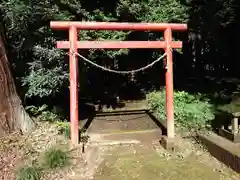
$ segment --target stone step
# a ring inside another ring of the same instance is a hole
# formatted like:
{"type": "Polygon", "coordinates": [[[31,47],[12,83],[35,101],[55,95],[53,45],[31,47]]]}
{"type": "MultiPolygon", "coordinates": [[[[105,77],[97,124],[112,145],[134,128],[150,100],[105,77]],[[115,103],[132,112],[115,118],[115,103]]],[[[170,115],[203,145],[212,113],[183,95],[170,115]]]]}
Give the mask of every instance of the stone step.
{"type": "Polygon", "coordinates": [[[111,144],[132,143],[152,143],[153,141],[157,141],[161,139],[162,135],[162,133],[160,129],[155,129],[151,130],[133,131],[126,132],[112,133],[100,134],[96,134],[92,133],[88,134],[90,137],[90,141],[88,142],[97,143],[107,143],[111,144]]]}
{"type": "Polygon", "coordinates": [[[122,132],[129,131],[135,131],[150,130],[158,128],[158,124],[155,123],[154,120],[150,118],[148,114],[144,113],[142,114],[120,115],[107,116],[101,117],[95,117],[91,123],[88,129],[88,133],[97,133],[101,134],[112,133],[122,132]]]}

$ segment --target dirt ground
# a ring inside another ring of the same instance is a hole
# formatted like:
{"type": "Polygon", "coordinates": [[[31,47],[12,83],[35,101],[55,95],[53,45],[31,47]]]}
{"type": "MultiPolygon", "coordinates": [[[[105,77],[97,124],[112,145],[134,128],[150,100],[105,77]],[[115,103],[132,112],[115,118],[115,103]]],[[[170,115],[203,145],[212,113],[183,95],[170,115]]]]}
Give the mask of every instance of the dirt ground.
{"type": "Polygon", "coordinates": [[[94,177],[94,180],[135,180],[133,179],[142,180],[150,179],[155,180],[207,180],[211,179],[224,180],[236,180],[240,178],[240,176],[220,163],[205,152],[199,149],[199,150],[194,152],[193,149],[183,150],[181,152],[174,154],[169,154],[159,146],[154,150],[153,148],[140,144],[136,145],[120,146],[113,150],[110,155],[108,155],[103,163],[102,163],[94,177]]]}
{"type": "MultiPolygon", "coordinates": [[[[93,121],[89,131],[90,138],[86,146],[79,146],[69,151],[72,164],[67,168],[51,172],[44,172],[42,180],[101,180],[132,180],[130,179],[145,180],[147,179],[158,180],[164,179],[169,180],[206,180],[211,179],[222,180],[239,180],[240,176],[215,159],[198,144],[194,140],[181,138],[178,135],[179,151],[173,153],[169,153],[162,148],[158,141],[160,137],[160,131],[154,123],[150,122],[149,119],[141,119],[142,115],[137,115],[130,117],[130,116],[119,119],[119,116],[93,121]],[[111,118],[112,125],[109,120],[111,118]]],[[[59,134],[56,125],[45,122],[39,124],[38,128],[30,134],[24,136],[14,135],[0,140],[0,180],[15,180],[14,174],[17,168],[34,161],[37,161],[42,152],[51,147],[56,146],[60,147],[66,150],[68,146],[68,142],[63,135],[59,134]]]]}
{"type": "Polygon", "coordinates": [[[42,122],[44,123],[40,123],[35,131],[29,134],[24,135],[16,134],[12,134],[3,138],[0,138],[0,180],[16,180],[15,174],[16,170],[26,164],[30,164],[37,160],[38,156],[47,149],[56,145],[61,146],[61,145],[66,146],[67,142],[63,136],[58,135],[57,127],[56,126],[46,122],[42,122]]]}
{"type": "MultiPolygon", "coordinates": [[[[239,175],[224,165],[214,158],[200,145],[195,140],[183,138],[177,135],[177,143],[179,147],[178,151],[174,153],[169,153],[158,143],[161,136],[161,131],[155,122],[146,114],[135,114],[125,116],[119,115],[104,117],[97,117],[94,119],[89,127],[88,132],[90,135],[89,143],[95,144],[94,157],[89,156],[89,160],[88,161],[95,165],[95,169],[88,178],[95,180],[132,180],[130,179],[144,180],[148,179],[157,180],[163,179],[170,180],[206,180],[210,179],[223,180],[235,180],[240,179],[239,175]]],[[[87,149],[85,153],[89,153],[87,149]]]]}

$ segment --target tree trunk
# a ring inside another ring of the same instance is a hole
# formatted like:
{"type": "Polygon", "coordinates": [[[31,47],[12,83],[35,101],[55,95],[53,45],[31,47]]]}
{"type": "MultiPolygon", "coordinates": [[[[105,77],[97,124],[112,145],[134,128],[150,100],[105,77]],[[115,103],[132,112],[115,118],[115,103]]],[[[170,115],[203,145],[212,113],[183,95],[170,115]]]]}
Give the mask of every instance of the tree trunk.
{"type": "Polygon", "coordinates": [[[1,32],[0,33],[0,136],[3,136],[10,133],[14,131],[16,131],[24,133],[28,132],[32,129],[34,128],[35,124],[34,122],[26,112],[23,106],[22,105],[21,100],[17,93],[13,77],[11,73],[11,70],[10,65],[8,60],[5,46],[1,32]]]}

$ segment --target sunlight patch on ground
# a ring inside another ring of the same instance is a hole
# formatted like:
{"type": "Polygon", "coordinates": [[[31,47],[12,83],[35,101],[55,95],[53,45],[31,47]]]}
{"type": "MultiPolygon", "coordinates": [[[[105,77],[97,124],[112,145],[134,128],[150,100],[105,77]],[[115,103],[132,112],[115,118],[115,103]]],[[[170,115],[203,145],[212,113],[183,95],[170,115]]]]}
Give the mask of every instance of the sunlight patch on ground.
{"type": "Polygon", "coordinates": [[[195,156],[189,156],[183,159],[179,158],[168,158],[163,156],[159,156],[158,152],[150,151],[144,149],[140,150],[138,146],[135,152],[131,153],[115,153],[123,150],[118,150],[110,156],[107,159],[102,165],[98,172],[95,176],[94,180],[136,180],[134,179],[141,180],[178,180],[204,180],[215,179],[219,180],[223,179],[226,180],[229,178],[221,172],[216,171],[205,164],[200,162],[195,156]]]}

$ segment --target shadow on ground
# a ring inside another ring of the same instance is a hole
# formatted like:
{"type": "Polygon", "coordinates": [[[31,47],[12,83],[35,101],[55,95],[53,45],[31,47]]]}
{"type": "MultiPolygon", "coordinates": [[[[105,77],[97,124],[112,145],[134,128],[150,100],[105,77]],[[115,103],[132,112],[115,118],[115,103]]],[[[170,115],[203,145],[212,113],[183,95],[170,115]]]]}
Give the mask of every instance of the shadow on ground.
{"type": "MultiPolygon", "coordinates": [[[[97,133],[118,133],[123,132],[121,133],[128,132],[146,131],[149,130],[160,130],[162,134],[166,134],[166,126],[164,122],[157,119],[150,111],[145,109],[141,110],[129,110],[121,111],[123,110],[116,111],[102,112],[94,111],[94,108],[92,106],[88,107],[90,110],[88,115],[83,118],[80,119],[82,119],[80,123],[82,132],[97,133]]],[[[83,111],[86,113],[87,111],[88,110],[83,111]]]]}

